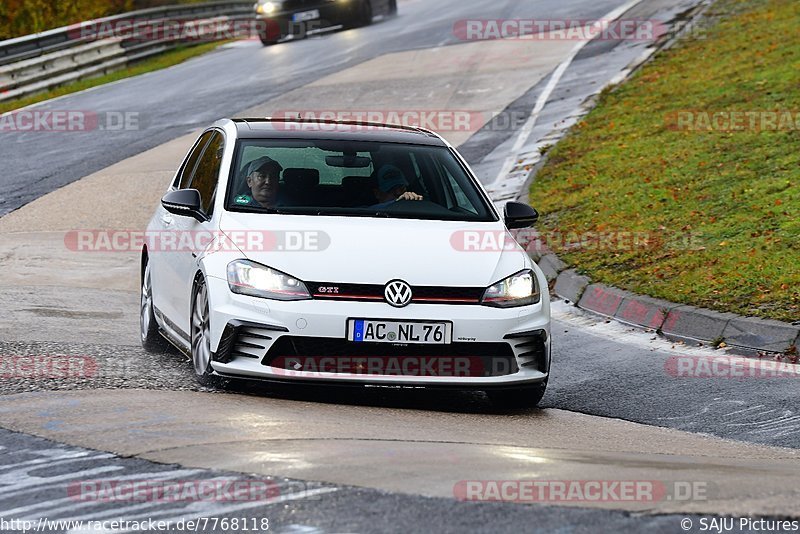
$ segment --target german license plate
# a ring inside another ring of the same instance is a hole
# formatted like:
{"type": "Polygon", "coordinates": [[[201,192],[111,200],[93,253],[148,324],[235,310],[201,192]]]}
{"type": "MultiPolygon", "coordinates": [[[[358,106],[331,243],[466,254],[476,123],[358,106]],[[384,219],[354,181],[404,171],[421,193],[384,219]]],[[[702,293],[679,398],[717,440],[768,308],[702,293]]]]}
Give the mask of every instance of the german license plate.
{"type": "Polygon", "coordinates": [[[296,13],[293,16],[293,22],[303,22],[320,18],[320,11],[315,9],[316,10],[312,10],[296,13]]]}
{"type": "Polygon", "coordinates": [[[355,342],[394,343],[409,344],[452,344],[452,322],[398,321],[375,320],[361,319],[350,319],[348,323],[348,329],[347,340],[355,342]]]}

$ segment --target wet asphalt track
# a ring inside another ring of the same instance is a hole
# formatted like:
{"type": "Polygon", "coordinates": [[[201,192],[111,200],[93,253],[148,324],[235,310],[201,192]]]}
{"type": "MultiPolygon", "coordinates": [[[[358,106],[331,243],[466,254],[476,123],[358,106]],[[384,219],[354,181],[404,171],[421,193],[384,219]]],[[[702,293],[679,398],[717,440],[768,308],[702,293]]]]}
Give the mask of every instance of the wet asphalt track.
{"type": "MultiPolygon", "coordinates": [[[[141,130],[72,134],[1,134],[0,215],[103,167],[169,140],[223,116],[230,115],[333,72],[387,52],[434,46],[454,41],[451,31],[454,18],[480,17],[591,18],[604,14],[619,2],[519,2],[511,1],[486,3],[478,1],[409,2],[401,5],[401,17],[368,28],[265,49],[253,42],[230,47],[173,68],[49,103],[44,108],[139,112],[141,130]],[[324,44],[327,55],[313,53],[324,44]]],[[[624,329],[597,331],[605,322],[581,318],[555,323],[557,338],[552,384],[542,405],[742,440],[797,448],[800,444],[800,418],[792,403],[797,382],[789,378],[767,380],[677,379],[665,371],[665,362],[680,352],[649,347],[641,334],[628,334],[624,329]]],[[[511,531],[523,524],[540,527],[542,532],[637,531],[679,532],[679,517],[665,516],[638,518],[625,513],[501,504],[458,504],[450,500],[388,494],[374,490],[340,487],[324,499],[269,506],[253,512],[270,517],[278,532],[355,531],[404,531],[422,524],[435,530],[511,531]]],[[[72,352],[106,357],[111,367],[127,361],[124,374],[111,371],[108,383],[75,384],[62,382],[59,387],[139,387],[192,388],[189,364],[176,354],[164,354],[149,362],[136,346],[104,346],[88,342],[70,345],[72,352]],[[149,379],[159,371],[165,371],[158,379],[149,379]]],[[[15,453],[3,456],[9,466],[37,457],[37,451],[51,446],[63,451],[73,449],[10,432],[0,432],[0,445],[15,453]]],[[[410,404],[433,402],[442,410],[485,411],[487,403],[479,396],[460,393],[449,399],[433,394],[414,398],[410,404]]],[[[167,468],[139,460],[97,457],[81,468],[114,466],[137,474],[167,468]]],[[[44,511],[52,507],[48,484],[42,484],[32,495],[5,495],[0,511],[41,502],[44,511]]],[[[3,354],[43,353],[41,343],[2,343],[3,354]]],[[[40,384],[4,382],[3,394],[39,388],[40,384]]],[[[381,394],[358,401],[380,406],[387,401],[381,394]]],[[[86,508],[87,514],[111,513],[111,507],[86,508]]],[[[389,395],[389,405],[409,402],[389,395]]],[[[47,351],[64,350],[66,345],[56,343],[47,351]]],[[[242,392],[254,392],[245,385],[242,392]]]]}
{"type": "Polygon", "coordinates": [[[399,16],[367,27],[264,48],[256,40],[225,48],[178,66],[70,96],[39,106],[41,110],[82,110],[96,113],[101,117],[110,112],[138,114],[138,130],[99,130],[73,133],[31,132],[0,132],[0,216],[66,184],[224,117],[230,116],[330,74],[387,53],[462,42],[453,35],[454,22],[459,19],[478,18],[592,19],[602,16],[621,3],[617,0],[531,0],[522,2],[517,0],[416,0],[405,2],[401,0],[399,16]]]}

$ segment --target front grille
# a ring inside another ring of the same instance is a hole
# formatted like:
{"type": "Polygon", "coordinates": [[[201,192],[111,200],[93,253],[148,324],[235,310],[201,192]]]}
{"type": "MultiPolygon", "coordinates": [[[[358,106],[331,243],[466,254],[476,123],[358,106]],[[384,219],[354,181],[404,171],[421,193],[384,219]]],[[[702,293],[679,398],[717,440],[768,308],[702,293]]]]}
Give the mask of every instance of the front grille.
{"type": "MultiPolygon", "coordinates": [[[[307,282],[306,284],[313,298],[321,300],[335,300],[384,301],[385,285],[369,284],[358,284],[315,282],[307,282]]],[[[461,287],[412,286],[412,298],[411,303],[426,304],[468,304],[475,305],[480,304],[480,300],[486,288],[461,287]]]]}
{"type": "Polygon", "coordinates": [[[507,343],[487,343],[483,342],[469,343],[458,342],[447,345],[427,345],[421,344],[401,345],[378,343],[355,343],[339,338],[325,338],[294,336],[284,336],[275,341],[262,361],[263,365],[291,371],[355,374],[361,376],[441,376],[482,377],[503,376],[515,373],[519,370],[511,346],[507,343]]]}
{"type": "Polygon", "coordinates": [[[286,0],[283,4],[282,11],[290,11],[303,10],[303,9],[319,7],[323,3],[319,0],[286,0]]]}
{"type": "Polygon", "coordinates": [[[384,286],[365,284],[354,284],[315,282],[307,282],[306,284],[313,298],[332,300],[384,300],[384,286]]]}
{"type": "Polygon", "coordinates": [[[485,288],[436,287],[412,287],[413,297],[412,302],[417,301],[433,302],[438,301],[456,303],[460,303],[478,304],[485,291],[485,288]]]}

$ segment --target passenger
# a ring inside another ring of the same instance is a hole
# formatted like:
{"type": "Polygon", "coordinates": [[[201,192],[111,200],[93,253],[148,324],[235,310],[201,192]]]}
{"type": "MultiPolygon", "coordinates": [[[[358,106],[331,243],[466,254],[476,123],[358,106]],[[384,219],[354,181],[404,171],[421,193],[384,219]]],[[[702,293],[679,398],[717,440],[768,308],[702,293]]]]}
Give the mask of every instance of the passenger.
{"type": "Polygon", "coordinates": [[[235,205],[252,207],[273,208],[283,203],[280,188],[280,178],[283,168],[279,163],[268,156],[264,156],[248,164],[246,174],[246,182],[251,194],[238,195],[234,200],[235,205]]]}
{"type": "Polygon", "coordinates": [[[393,165],[384,165],[379,170],[376,177],[376,185],[373,189],[373,193],[378,202],[377,204],[370,206],[370,209],[382,209],[388,207],[397,201],[404,200],[416,201],[423,200],[423,196],[407,190],[409,185],[402,171],[397,167],[393,165]]]}

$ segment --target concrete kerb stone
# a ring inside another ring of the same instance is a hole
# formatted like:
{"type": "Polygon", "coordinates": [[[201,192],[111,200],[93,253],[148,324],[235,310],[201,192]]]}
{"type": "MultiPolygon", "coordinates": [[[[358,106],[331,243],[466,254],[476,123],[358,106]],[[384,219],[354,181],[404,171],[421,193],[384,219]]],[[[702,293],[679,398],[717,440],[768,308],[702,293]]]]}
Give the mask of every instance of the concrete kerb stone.
{"type": "Polygon", "coordinates": [[[585,288],[578,305],[579,307],[585,309],[610,317],[614,317],[621,305],[624,299],[634,297],[632,293],[602,284],[591,284],[585,288]]]}
{"type": "Polygon", "coordinates": [[[558,274],[566,269],[567,269],[568,265],[557,257],[556,255],[551,253],[552,254],[547,254],[540,259],[539,263],[540,267],[545,262],[549,264],[558,274]]]}
{"type": "MultiPolygon", "coordinates": [[[[749,317],[744,317],[731,313],[724,313],[635,294],[602,284],[592,284],[589,277],[578,274],[575,269],[567,269],[557,276],[554,293],[578,307],[635,326],[656,330],[665,335],[706,342],[724,341],[732,346],[778,353],[800,348],[800,325],[749,317]]],[[[544,267],[553,270],[548,261],[544,267]]]]}
{"type": "Polygon", "coordinates": [[[775,352],[783,352],[796,345],[797,341],[800,337],[800,326],[795,326],[777,321],[748,317],[737,317],[730,320],[722,334],[726,344],[775,352]]]}
{"type": "Polygon", "coordinates": [[[614,317],[620,321],[657,330],[661,329],[671,310],[680,306],[664,300],[634,294],[623,299],[614,317]]]}
{"type": "Polygon", "coordinates": [[[723,313],[687,305],[682,305],[671,309],[661,328],[664,334],[673,335],[681,337],[710,342],[723,339],[723,334],[730,321],[741,317],[732,313],[723,313]]]}
{"type": "Polygon", "coordinates": [[[537,263],[545,256],[553,253],[542,240],[538,236],[525,245],[526,251],[532,260],[537,263]]]}
{"type": "Polygon", "coordinates": [[[542,261],[538,264],[548,282],[548,283],[552,282],[557,279],[558,275],[559,274],[549,262],[542,261]]]}
{"type": "Polygon", "coordinates": [[[544,255],[537,263],[542,270],[548,282],[552,282],[558,278],[560,272],[564,271],[568,266],[553,253],[544,255]]]}
{"type": "Polygon", "coordinates": [[[579,301],[585,289],[591,282],[590,278],[586,276],[578,274],[576,270],[572,269],[568,269],[560,273],[556,281],[554,289],[555,294],[576,305],[579,301]]]}

